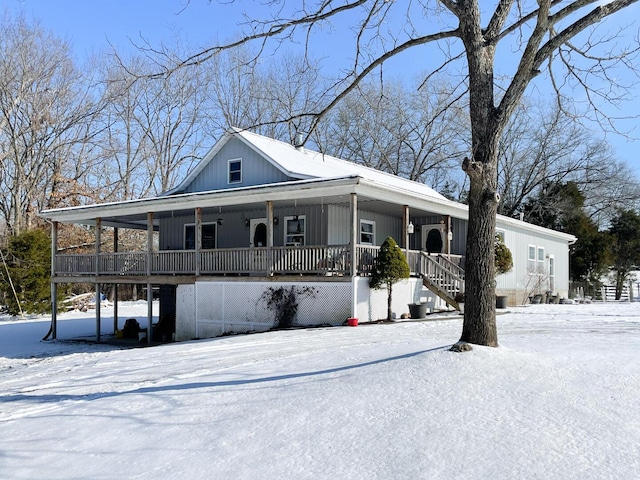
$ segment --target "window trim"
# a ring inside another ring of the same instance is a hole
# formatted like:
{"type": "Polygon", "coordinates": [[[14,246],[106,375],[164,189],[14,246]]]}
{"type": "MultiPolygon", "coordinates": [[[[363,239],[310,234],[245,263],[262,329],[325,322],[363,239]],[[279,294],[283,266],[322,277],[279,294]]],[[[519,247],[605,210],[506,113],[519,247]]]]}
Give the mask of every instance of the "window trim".
{"type": "Polygon", "coordinates": [[[376,223],[377,222],[365,219],[360,219],[359,224],[359,244],[364,245],[369,245],[373,246],[376,245],[376,223]],[[371,243],[363,242],[362,239],[363,234],[367,235],[371,235],[372,240],[371,243]],[[372,228],[371,232],[364,232],[362,226],[364,225],[371,225],[372,228]]]}
{"type": "Polygon", "coordinates": [[[283,222],[283,238],[285,246],[294,246],[298,245],[303,246],[307,244],[306,239],[306,232],[307,228],[306,215],[290,215],[284,217],[283,222]],[[303,222],[303,227],[302,231],[298,234],[298,233],[289,234],[287,230],[288,225],[289,221],[300,221],[301,219],[303,222]],[[289,241],[288,237],[295,237],[302,236],[302,241],[300,242],[289,241]]]}
{"type": "Polygon", "coordinates": [[[548,267],[549,289],[550,291],[555,292],[556,290],[556,268],[555,255],[549,253],[548,260],[548,267]]]}
{"type": "Polygon", "coordinates": [[[228,184],[235,184],[242,183],[242,158],[235,158],[233,159],[229,159],[227,163],[228,165],[227,172],[228,176],[227,177],[228,184]],[[239,163],[239,169],[231,171],[231,167],[232,163],[239,163]],[[232,180],[232,174],[239,174],[239,180],[232,180]]]}
{"type": "MultiPolygon", "coordinates": [[[[191,251],[195,249],[195,242],[193,248],[187,248],[187,227],[194,227],[194,243],[195,241],[195,229],[196,223],[185,223],[183,227],[183,249],[191,251]]],[[[203,222],[201,227],[213,225],[214,227],[214,235],[213,242],[214,244],[213,249],[217,248],[217,222],[203,222]]],[[[202,247],[203,251],[207,248],[202,247]]],[[[204,235],[204,229],[201,234],[204,235]]],[[[202,237],[201,239],[201,245],[202,243],[202,237]]]]}

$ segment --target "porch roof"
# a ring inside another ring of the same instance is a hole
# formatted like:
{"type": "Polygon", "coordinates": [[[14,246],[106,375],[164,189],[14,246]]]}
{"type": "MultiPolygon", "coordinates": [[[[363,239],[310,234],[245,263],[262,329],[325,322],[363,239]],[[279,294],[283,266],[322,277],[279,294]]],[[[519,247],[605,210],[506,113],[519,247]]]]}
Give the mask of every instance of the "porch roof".
{"type": "MultiPolygon", "coordinates": [[[[408,205],[411,217],[438,215],[447,215],[464,220],[468,219],[468,206],[443,198],[424,195],[419,191],[358,176],[344,177],[303,180],[256,186],[182,194],[169,195],[133,200],[47,210],[40,212],[40,216],[50,221],[88,225],[95,225],[95,219],[100,218],[103,225],[122,228],[147,229],[147,213],[154,213],[154,228],[158,229],[159,219],[193,212],[196,208],[235,211],[246,209],[263,208],[268,200],[279,206],[325,203],[349,204],[350,193],[357,194],[359,207],[391,215],[399,215],[399,206],[408,205]]],[[[570,243],[576,241],[574,236],[541,227],[504,216],[497,216],[500,226],[511,226],[562,239],[570,243]]]]}
{"type": "Polygon", "coordinates": [[[124,201],[47,210],[40,212],[40,216],[51,221],[89,225],[95,224],[95,218],[101,218],[104,225],[143,229],[147,228],[147,213],[153,213],[155,220],[200,208],[205,209],[231,207],[235,210],[246,208],[262,208],[268,200],[282,205],[295,202],[299,205],[306,203],[348,203],[350,193],[356,193],[361,205],[366,203],[369,208],[386,213],[398,214],[398,205],[407,205],[426,214],[453,215],[459,218],[466,218],[467,212],[466,206],[443,198],[428,197],[413,191],[355,176],[334,178],[303,180],[256,186],[155,197],[124,201]]]}

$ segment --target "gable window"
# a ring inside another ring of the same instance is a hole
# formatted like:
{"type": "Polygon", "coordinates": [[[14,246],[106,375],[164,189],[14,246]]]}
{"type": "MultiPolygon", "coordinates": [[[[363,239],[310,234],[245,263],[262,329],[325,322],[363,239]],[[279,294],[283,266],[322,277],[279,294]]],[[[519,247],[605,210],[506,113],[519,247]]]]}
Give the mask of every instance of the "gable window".
{"type": "Polygon", "coordinates": [[[285,240],[285,245],[288,246],[306,245],[306,215],[299,216],[288,216],[284,218],[285,240]]]}
{"type": "Polygon", "coordinates": [[[369,245],[375,245],[375,222],[367,220],[360,220],[360,244],[369,245]]]}
{"type": "Polygon", "coordinates": [[[238,183],[242,183],[242,159],[238,159],[228,160],[228,184],[238,183]]]}
{"type": "MultiPolygon", "coordinates": [[[[202,223],[201,244],[201,249],[212,249],[216,248],[216,223],[202,223]]],[[[195,224],[186,224],[184,232],[184,250],[194,250],[196,246],[196,237],[195,230],[196,232],[195,224]]]]}

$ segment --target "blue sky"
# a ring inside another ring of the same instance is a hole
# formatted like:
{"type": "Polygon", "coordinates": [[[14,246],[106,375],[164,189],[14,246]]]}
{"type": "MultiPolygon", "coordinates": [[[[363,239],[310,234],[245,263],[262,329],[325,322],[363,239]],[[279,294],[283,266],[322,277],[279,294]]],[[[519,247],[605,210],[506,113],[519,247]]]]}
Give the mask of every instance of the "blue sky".
{"type": "MultiPolygon", "coordinates": [[[[260,0],[247,0],[221,5],[215,0],[210,3],[206,0],[88,0],[0,0],[0,9],[6,9],[11,13],[22,12],[30,19],[37,19],[46,28],[69,41],[79,58],[106,49],[109,42],[119,49],[133,48],[132,43],[142,44],[142,37],[155,46],[164,40],[170,43],[177,36],[195,46],[209,46],[213,40],[226,40],[239,31],[238,23],[242,21],[242,10],[264,9],[260,0]]],[[[620,136],[608,134],[607,138],[621,160],[625,161],[635,169],[640,172],[640,139],[630,140],[620,136]]],[[[425,51],[391,66],[402,76],[403,68],[411,75],[416,74],[416,66],[425,62],[425,51]]],[[[621,105],[619,110],[607,108],[612,115],[631,117],[640,113],[640,94],[633,99],[621,105]]],[[[329,56],[336,47],[335,42],[331,45],[331,38],[338,39],[340,32],[334,32],[325,43],[316,44],[316,56],[329,56]]],[[[640,18],[640,2],[627,9],[617,22],[640,18]]],[[[640,124],[640,120],[632,119],[616,123],[621,130],[629,130],[640,124]]],[[[640,127],[633,135],[640,137],[640,127]]],[[[612,30],[617,24],[610,21],[612,30]]],[[[601,135],[597,130],[594,134],[601,135]]]]}

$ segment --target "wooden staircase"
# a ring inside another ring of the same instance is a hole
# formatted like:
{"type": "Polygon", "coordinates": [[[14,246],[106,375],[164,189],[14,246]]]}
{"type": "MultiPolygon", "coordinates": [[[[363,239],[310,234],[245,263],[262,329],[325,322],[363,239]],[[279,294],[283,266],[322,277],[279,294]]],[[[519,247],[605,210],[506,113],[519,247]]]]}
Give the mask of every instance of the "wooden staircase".
{"type": "Polygon", "coordinates": [[[464,270],[458,265],[454,263],[441,254],[429,255],[425,252],[421,252],[420,267],[420,274],[423,281],[423,285],[449,305],[457,310],[461,310],[459,303],[455,300],[456,294],[464,292],[464,270]]]}

